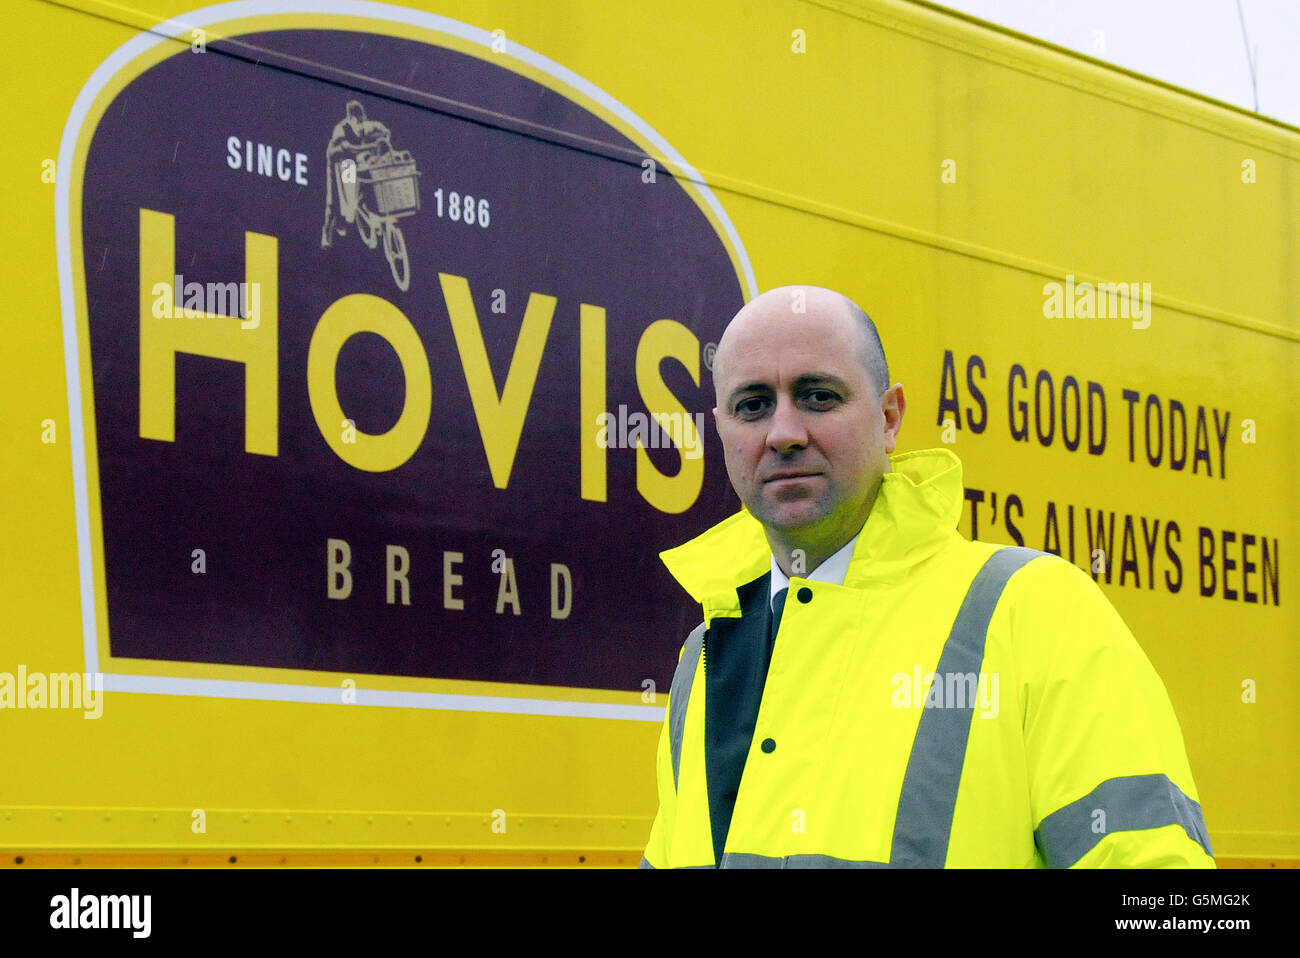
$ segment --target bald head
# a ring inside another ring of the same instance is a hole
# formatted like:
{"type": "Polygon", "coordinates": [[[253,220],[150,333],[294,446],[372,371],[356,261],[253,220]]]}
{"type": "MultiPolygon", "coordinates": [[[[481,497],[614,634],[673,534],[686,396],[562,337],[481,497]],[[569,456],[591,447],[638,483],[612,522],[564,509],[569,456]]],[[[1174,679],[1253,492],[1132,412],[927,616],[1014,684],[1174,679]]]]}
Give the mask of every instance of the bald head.
{"type": "Polygon", "coordinates": [[[713,371],[717,400],[714,414],[730,481],[742,503],[762,525],[778,564],[792,561],[797,548],[812,569],[861,531],[891,462],[905,406],[902,384],[890,385],[885,358],[873,323],[857,305],[840,293],[819,287],[793,286],[766,291],[742,308],[727,326],[715,352],[713,371]]]}
{"type": "Polygon", "coordinates": [[[743,307],[729,324],[716,350],[712,370],[715,387],[722,381],[719,366],[726,361],[729,345],[729,332],[751,323],[765,324],[795,322],[809,314],[843,316],[852,323],[857,335],[857,354],[873,385],[877,395],[883,394],[890,384],[888,366],[878,331],[867,313],[853,301],[839,292],[822,287],[798,285],[774,288],[761,294],[743,307]]]}

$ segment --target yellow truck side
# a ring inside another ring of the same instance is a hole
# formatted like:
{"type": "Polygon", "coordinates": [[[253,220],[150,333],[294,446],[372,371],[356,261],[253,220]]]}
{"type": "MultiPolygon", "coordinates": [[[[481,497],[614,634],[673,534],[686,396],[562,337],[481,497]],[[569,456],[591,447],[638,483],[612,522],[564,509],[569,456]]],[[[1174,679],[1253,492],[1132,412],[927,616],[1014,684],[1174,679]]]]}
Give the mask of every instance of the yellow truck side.
{"type": "Polygon", "coordinates": [[[966,468],[966,536],[1054,551],[1093,574],[1163,678],[1181,725],[1219,866],[1300,862],[1300,620],[1294,604],[1300,421],[1300,131],[926,4],[883,0],[527,4],[253,0],[195,8],[175,0],[21,0],[2,36],[5,100],[24,117],[11,154],[4,250],[0,593],[0,845],[4,863],[636,865],[655,814],[654,756],[677,650],[699,616],[656,557],[736,509],[712,421],[711,353],[733,311],[762,289],[801,282],[841,289],[873,315],[909,403],[899,450],[950,447],[966,468]]]}

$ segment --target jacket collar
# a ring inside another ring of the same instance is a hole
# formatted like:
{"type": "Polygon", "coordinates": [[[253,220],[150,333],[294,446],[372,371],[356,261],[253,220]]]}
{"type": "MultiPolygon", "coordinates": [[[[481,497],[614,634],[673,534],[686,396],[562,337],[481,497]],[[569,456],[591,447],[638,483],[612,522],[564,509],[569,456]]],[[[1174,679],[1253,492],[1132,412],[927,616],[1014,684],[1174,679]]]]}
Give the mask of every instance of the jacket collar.
{"type": "MultiPolygon", "coordinates": [[[[962,464],[951,450],[936,448],[890,456],[891,471],[883,476],[879,492],[856,544],[844,585],[851,588],[864,586],[870,580],[897,578],[955,536],[964,501],[962,464]]],[[[659,554],[669,571],[695,600],[719,609],[739,609],[738,588],[770,571],[771,550],[760,522],[743,509],[686,543],[659,554]]]]}

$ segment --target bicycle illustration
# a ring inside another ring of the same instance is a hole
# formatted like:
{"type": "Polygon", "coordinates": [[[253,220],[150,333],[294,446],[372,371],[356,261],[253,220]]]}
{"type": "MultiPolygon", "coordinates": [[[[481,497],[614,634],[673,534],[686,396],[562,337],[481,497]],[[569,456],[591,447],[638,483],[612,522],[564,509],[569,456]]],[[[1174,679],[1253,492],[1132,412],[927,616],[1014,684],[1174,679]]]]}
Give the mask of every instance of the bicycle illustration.
{"type": "Polygon", "coordinates": [[[348,104],[348,117],[337,129],[330,151],[333,188],[327,196],[326,220],[322,235],[322,247],[332,247],[333,234],[346,235],[338,220],[356,225],[358,234],[369,249],[376,249],[381,243],[395,283],[403,293],[410,288],[410,266],[406,243],[398,221],[419,211],[418,169],[409,151],[393,149],[387,126],[367,120],[358,102],[348,104]],[[338,198],[338,211],[334,213],[332,201],[335,194],[338,198]],[[364,141],[351,143],[348,132],[364,141]]]}

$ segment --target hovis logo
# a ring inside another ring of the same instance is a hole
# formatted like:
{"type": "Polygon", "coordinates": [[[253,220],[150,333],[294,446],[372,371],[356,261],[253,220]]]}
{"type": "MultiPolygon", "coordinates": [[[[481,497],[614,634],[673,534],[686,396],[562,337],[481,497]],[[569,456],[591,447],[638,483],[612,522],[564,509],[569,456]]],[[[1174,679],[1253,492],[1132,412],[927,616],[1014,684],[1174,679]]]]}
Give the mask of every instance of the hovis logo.
{"type": "Polygon", "coordinates": [[[655,719],[662,709],[639,704],[647,675],[663,685],[695,611],[656,557],[736,509],[711,423],[712,381],[702,358],[755,287],[743,248],[718,200],[684,159],[630,110],[555,62],[466,23],[380,4],[337,2],[309,17],[296,5],[254,2],[212,7],[170,22],[175,35],[143,34],[118,51],[86,85],[64,134],[60,203],[65,330],[70,364],[87,671],[105,671],[105,688],[337,702],[341,675],[356,679],[355,703],[493,709],[655,719]],[[610,423],[640,418],[625,442],[611,441],[610,423]],[[199,53],[188,42],[197,27],[209,38],[199,53]]]}

